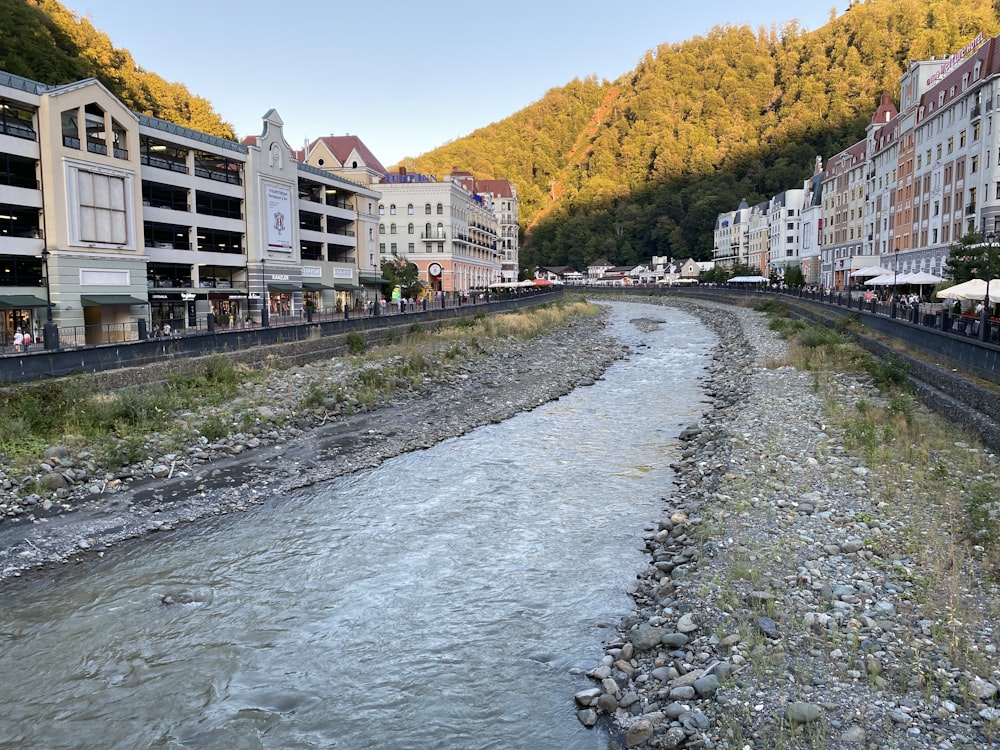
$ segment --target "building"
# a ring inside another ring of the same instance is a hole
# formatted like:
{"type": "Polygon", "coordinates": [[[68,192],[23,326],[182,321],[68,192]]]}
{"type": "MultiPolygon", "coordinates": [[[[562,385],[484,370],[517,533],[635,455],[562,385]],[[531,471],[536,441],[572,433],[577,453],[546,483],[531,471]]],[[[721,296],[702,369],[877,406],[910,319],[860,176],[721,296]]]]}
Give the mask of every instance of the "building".
{"type": "Polygon", "coordinates": [[[46,323],[58,328],[63,344],[91,344],[142,337],[167,322],[175,329],[216,321],[229,325],[269,322],[270,316],[299,315],[306,309],[329,309],[354,303],[361,270],[375,261],[375,210],[379,191],[297,161],[282,134],[283,122],[273,109],[263,116],[263,133],[238,144],[130,111],[95,79],[53,87],[0,72],[0,261],[0,343],[8,342],[17,326],[38,334],[46,323]]]}
{"type": "Polygon", "coordinates": [[[493,197],[475,192],[475,181],[469,173],[458,172],[440,177],[407,172],[402,167],[398,173],[386,174],[379,188],[383,196],[378,206],[379,253],[383,259],[402,258],[417,265],[422,282],[433,292],[464,293],[474,289],[484,289],[501,281],[502,254],[498,242],[499,225],[493,197]]]}

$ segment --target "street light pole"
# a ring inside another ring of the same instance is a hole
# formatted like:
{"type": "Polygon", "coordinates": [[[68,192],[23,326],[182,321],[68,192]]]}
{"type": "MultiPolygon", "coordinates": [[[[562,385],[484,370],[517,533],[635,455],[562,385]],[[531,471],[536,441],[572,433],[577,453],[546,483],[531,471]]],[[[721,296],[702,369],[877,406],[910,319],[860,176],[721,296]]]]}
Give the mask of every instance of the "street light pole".
{"type": "Polygon", "coordinates": [[[986,278],[987,282],[986,286],[984,302],[981,314],[979,337],[981,341],[985,341],[989,340],[988,326],[990,319],[990,311],[991,303],[989,291],[992,272],[991,271],[992,249],[994,241],[996,237],[995,233],[990,232],[985,235],[986,243],[986,278]]]}
{"type": "Polygon", "coordinates": [[[265,266],[266,259],[262,256],[261,260],[262,282],[261,309],[261,327],[269,327],[269,318],[267,285],[266,281],[265,266]]]}
{"type": "Polygon", "coordinates": [[[894,270],[893,293],[893,297],[891,307],[891,317],[896,318],[896,313],[898,297],[897,290],[898,268],[898,257],[899,249],[898,246],[894,249],[894,270]]]}
{"type": "Polygon", "coordinates": [[[50,251],[46,248],[42,248],[41,257],[45,279],[46,297],[46,322],[43,329],[44,348],[51,351],[58,350],[59,344],[58,327],[53,323],[49,266],[49,262],[50,251]]]}

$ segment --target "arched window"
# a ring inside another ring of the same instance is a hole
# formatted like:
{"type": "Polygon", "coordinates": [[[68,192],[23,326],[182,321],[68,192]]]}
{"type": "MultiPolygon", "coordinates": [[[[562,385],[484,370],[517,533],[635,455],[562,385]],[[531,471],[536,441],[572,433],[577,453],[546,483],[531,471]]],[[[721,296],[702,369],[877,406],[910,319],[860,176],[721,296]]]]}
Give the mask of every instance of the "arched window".
{"type": "Polygon", "coordinates": [[[428,204],[425,204],[425,214],[431,215],[432,211],[432,207],[430,203],[426,203],[428,204]]]}
{"type": "Polygon", "coordinates": [[[389,211],[391,215],[395,215],[396,213],[396,205],[394,204],[390,204],[390,208],[389,211]]]}
{"type": "Polygon", "coordinates": [[[410,223],[409,225],[408,223],[408,234],[412,235],[413,233],[414,235],[414,224],[410,223]]]}
{"type": "Polygon", "coordinates": [[[411,216],[414,212],[414,207],[412,203],[407,205],[407,214],[411,216]]]}
{"type": "Polygon", "coordinates": [[[397,232],[397,228],[395,223],[391,223],[390,226],[390,234],[394,236],[397,232]]]}
{"type": "Polygon", "coordinates": [[[385,225],[380,223],[379,226],[379,234],[385,234],[385,225]]]}
{"type": "Polygon", "coordinates": [[[378,211],[379,215],[384,215],[385,211],[385,205],[380,203],[378,207],[378,211]]]}
{"type": "MultiPolygon", "coordinates": [[[[432,226],[430,222],[425,224],[424,237],[428,239],[432,237],[432,226]]],[[[429,203],[428,206],[429,208],[429,203]]]]}
{"type": "Polygon", "coordinates": [[[441,216],[444,212],[443,211],[443,205],[442,203],[438,203],[436,209],[436,213],[441,216]]]}
{"type": "Polygon", "coordinates": [[[439,238],[443,238],[445,237],[443,224],[440,221],[437,226],[437,237],[439,238]]]}

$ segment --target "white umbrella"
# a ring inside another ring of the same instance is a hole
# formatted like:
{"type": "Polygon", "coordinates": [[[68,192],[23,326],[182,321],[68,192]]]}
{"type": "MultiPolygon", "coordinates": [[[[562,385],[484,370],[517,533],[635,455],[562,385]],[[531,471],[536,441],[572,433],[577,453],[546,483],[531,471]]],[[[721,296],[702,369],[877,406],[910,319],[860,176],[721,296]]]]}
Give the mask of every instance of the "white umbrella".
{"type": "MultiPolygon", "coordinates": [[[[979,299],[985,296],[986,290],[986,282],[980,279],[973,279],[956,285],[937,292],[938,298],[951,299],[979,299]],[[969,294],[978,294],[978,297],[970,296],[966,296],[969,294]]],[[[998,285],[998,293],[1000,293],[1000,285],[998,285]]]]}
{"type": "Polygon", "coordinates": [[[944,280],[940,277],[926,272],[920,272],[910,273],[906,283],[919,285],[932,284],[936,284],[944,280]]]}
{"type": "MultiPolygon", "coordinates": [[[[965,284],[972,284],[972,281],[979,282],[962,291],[958,295],[959,299],[974,300],[982,300],[986,298],[987,290],[987,282],[979,279],[975,279],[965,284]]],[[[1000,279],[995,278],[990,280],[988,284],[990,301],[994,303],[1000,300],[1000,279]]]]}
{"type": "Polygon", "coordinates": [[[891,269],[886,269],[877,265],[875,266],[870,266],[857,269],[850,274],[851,278],[869,278],[892,273],[891,269]]]}
{"type": "Polygon", "coordinates": [[[866,286],[880,286],[893,285],[895,276],[891,273],[868,279],[865,283],[866,286]]]}

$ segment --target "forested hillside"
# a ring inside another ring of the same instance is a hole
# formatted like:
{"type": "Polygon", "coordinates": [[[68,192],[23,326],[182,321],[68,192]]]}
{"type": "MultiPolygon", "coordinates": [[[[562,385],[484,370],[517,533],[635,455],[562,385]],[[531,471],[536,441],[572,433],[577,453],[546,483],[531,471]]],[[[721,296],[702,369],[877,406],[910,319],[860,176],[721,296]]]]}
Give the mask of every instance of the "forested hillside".
{"type": "MultiPolygon", "coordinates": [[[[56,0],[0,0],[0,70],[47,84],[63,84],[91,77],[96,78],[133,111],[154,116],[224,138],[235,139],[233,126],[223,121],[206,99],[191,94],[183,84],[167,82],[159,76],[139,67],[128,51],[114,47],[107,35],[95,29],[88,19],[78,19],[56,0]]],[[[139,5],[125,12],[141,12],[139,5]]]]}
{"type": "Polygon", "coordinates": [[[998,32],[998,12],[992,0],[869,0],[831,18],[824,27],[807,33],[793,21],[779,28],[716,27],[705,36],[651,50],[637,67],[610,85],[589,81],[558,89],[514,116],[410,161],[409,168],[436,174],[461,165],[481,176],[514,180],[523,202],[522,223],[527,230],[521,266],[569,264],[581,269],[600,256],[618,264],[630,264],[657,255],[710,259],[714,223],[718,213],[734,209],[743,197],[752,204],[787,189],[798,188],[812,172],[816,156],[827,158],[862,138],[883,90],[898,102],[898,80],[909,60],[949,56],[982,31],[990,36],[998,32]]]}
{"type": "MultiPolygon", "coordinates": [[[[909,60],[949,56],[981,32],[992,36],[1000,30],[997,0],[868,0],[831,13],[827,25],[807,33],[793,21],[777,28],[715,27],[707,35],[650,50],[639,65],[613,82],[575,79],[506,119],[403,163],[412,171],[440,174],[459,167],[481,178],[508,178],[517,184],[525,236],[521,265],[572,265],[581,269],[600,256],[620,265],[648,259],[652,254],[709,259],[715,218],[745,198],[752,204],[803,184],[819,155],[825,160],[861,138],[883,91],[898,101],[898,80],[909,60]]],[[[132,109],[223,137],[234,138],[233,128],[216,114],[208,101],[137,66],[129,51],[114,48],[107,36],[54,0],[0,0],[0,69],[53,85],[95,76],[132,109]]]]}

